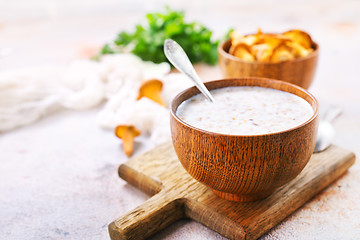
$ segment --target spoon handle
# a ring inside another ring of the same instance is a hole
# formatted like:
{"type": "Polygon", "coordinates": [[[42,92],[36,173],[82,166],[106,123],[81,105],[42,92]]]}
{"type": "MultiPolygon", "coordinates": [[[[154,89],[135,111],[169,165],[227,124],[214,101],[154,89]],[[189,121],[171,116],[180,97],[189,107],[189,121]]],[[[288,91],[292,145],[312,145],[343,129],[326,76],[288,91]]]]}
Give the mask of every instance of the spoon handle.
{"type": "Polygon", "coordinates": [[[332,122],[336,117],[340,115],[342,111],[340,107],[336,106],[330,106],[329,108],[324,115],[323,120],[328,122],[332,122]]]}
{"type": "Polygon", "coordinates": [[[208,90],[200,79],[192,65],[188,57],[180,45],[176,42],[170,39],[166,39],[168,40],[165,40],[164,49],[165,56],[166,56],[168,60],[172,63],[174,67],[184,74],[188,76],[194,83],[196,87],[200,90],[210,102],[214,102],[214,99],[208,90]]]}

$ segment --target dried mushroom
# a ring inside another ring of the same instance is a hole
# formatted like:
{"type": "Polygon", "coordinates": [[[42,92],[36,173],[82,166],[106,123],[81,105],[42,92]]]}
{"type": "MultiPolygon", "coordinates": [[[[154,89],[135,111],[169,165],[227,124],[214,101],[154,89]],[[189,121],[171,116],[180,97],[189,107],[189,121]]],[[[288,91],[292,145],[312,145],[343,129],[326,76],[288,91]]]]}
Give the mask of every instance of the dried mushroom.
{"type": "Polygon", "coordinates": [[[256,34],[248,35],[244,36],[234,30],[231,34],[231,45],[229,50],[229,54],[233,55],[243,60],[251,62],[257,61],[260,62],[268,62],[273,63],[291,60],[300,57],[305,57],[315,50],[312,47],[313,43],[310,35],[305,32],[296,29],[285,32],[281,34],[263,34],[260,28],[256,34]]]}

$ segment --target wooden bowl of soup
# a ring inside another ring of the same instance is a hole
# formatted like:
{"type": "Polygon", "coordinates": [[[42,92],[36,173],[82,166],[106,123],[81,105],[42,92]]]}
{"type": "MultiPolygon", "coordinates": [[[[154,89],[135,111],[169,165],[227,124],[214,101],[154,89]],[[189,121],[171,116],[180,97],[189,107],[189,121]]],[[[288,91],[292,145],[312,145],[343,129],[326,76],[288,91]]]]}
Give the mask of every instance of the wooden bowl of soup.
{"type": "Polygon", "coordinates": [[[318,60],[319,50],[318,44],[309,38],[312,51],[311,53],[305,56],[287,60],[273,62],[269,60],[264,62],[251,59],[248,60],[240,58],[231,54],[232,44],[232,40],[230,39],[220,44],[218,48],[218,57],[219,65],[225,78],[233,78],[253,76],[256,77],[261,77],[275,79],[285,81],[299,86],[308,89],[312,83],[315,75],[318,60]]]}
{"type": "Polygon", "coordinates": [[[193,87],[182,92],[173,99],[170,109],[171,113],[171,134],[175,151],[183,167],[195,179],[211,188],[215,194],[228,200],[239,201],[253,201],[267,197],[280,187],[295,178],[302,170],[310,159],[315,146],[318,121],[318,101],[304,89],[286,82],[262,78],[248,77],[235,79],[226,79],[208,82],[205,84],[215,99],[214,103],[208,102],[199,92],[197,88],[193,87]]]}

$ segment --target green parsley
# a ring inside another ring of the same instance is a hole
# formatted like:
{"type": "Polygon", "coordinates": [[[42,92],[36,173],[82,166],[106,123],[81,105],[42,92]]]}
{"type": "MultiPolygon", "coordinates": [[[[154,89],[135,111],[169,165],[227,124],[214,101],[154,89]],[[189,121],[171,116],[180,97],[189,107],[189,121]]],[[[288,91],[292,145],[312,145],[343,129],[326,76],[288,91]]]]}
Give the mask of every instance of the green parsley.
{"type": "Polygon", "coordinates": [[[184,19],[184,11],[174,11],[167,7],[165,13],[150,13],[146,15],[147,23],[145,26],[139,24],[133,33],[126,32],[124,31],[120,32],[115,40],[112,44],[106,44],[102,49],[100,55],[127,52],[129,51],[138,56],[145,61],[151,61],[157,63],[168,61],[163,52],[164,41],[167,39],[172,39],[179,43],[183,48],[192,62],[192,63],[203,62],[213,65],[217,64],[217,47],[219,40],[214,41],[210,38],[212,37],[212,32],[204,26],[197,22],[186,23],[184,19]]]}

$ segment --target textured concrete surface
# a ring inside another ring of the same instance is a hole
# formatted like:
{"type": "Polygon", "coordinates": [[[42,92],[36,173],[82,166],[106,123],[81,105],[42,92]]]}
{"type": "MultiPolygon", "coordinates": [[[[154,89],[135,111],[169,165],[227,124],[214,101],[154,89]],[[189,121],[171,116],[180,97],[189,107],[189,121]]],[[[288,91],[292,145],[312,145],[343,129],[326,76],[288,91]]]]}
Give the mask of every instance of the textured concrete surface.
{"type": "MultiPolygon", "coordinates": [[[[147,196],[118,178],[116,170],[119,164],[128,160],[121,150],[120,143],[111,132],[100,129],[94,122],[98,109],[83,112],[67,111],[53,114],[34,124],[9,132],[0,134],[0,239],[108,239],[107,224],[146,200],[147,196]]],[[[360,3],[356,1],[303,1],[295,5],[290,1],[168,1],[171,7],[185,9],[189,19],[197,19],[213,29],[219,36],[229,27],[233,27],[245,33],[252,32],[260,26],[265,31],[281,31],[293,28],[306,29],[320,45],[320,60],[315,80],[310,90],[320,101],[321,105],[337,104],[343,108],[343,114],[335,122],[337,133],[335,144],[350,149],[360,156],[360,145],[358,139],[360,132],[360,94],[360,70],[358,60],[360,52],[360,3]]],[[[0,46],[11,49],[9,55],[0,58],[0,70],[21,67],[27,67],[45,63],[66,64],[74,59],[88,56],[102,44],[113,39],[121,29],[132,29],[133,24],[141,22],[146,11],[160,10],[164,3],[160,1],[78,1],[18,1],[0,1],[0,46]]],[[[358,160],[348,173],[266,235],[261,239],[357,239],[360,233],[360,164],[358,160]]],[[[193,221],[182,220],[152,237],[152,239],[223,239],[220,235],[193,221]]],[[[135,153],[139,154],[152,148],[153,144],[147,138],[138,138],[135,153]]],[[[216,67],[209,70],[205,67],[199,72],[205,79],[220,78],[220,73],[216,67]]]]}

